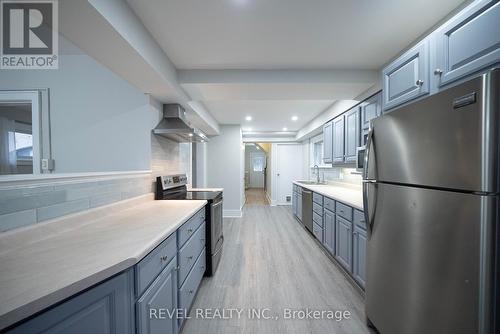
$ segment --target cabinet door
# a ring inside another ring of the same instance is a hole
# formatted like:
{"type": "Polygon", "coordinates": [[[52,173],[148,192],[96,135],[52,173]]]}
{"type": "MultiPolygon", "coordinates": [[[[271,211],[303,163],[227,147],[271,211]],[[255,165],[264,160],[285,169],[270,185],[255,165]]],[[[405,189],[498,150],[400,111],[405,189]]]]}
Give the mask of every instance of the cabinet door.
{"type": "Polygon", "coordinates": [[[333,145],[332,162],[335,163],[344,163],[344,114],[332,120],[332,131],[333,145]]]}
{"type": "Polygon", "coordinates": [[[337,215],[336,216],[336,252],[335,256],[338,261],[350,272],[352,271],[352,223],[348,221],[337,215]]]}
{"type": "Polygon", "coordinates": [[[172,316],[177,307],[177,285],[175,268],[177,263],[176,256],[171,261],[158,277],[139,299],[137,302],[136,313],[137,311],[137,324],[138,334],[175,334],[177,331],[177,319],[176,315],[172,316]],[[162,316],[158,313],[162,309],[162,316]]]}
{"type": "Polygon", "coordinates": [[[368,99],[361,104],[361,127],[365,130],[369,129],[370,121],[380,116],[382,107],[382,92],[381,92],[373,96],[368,99]]]}
{"type": "Polygon", "coordinates": [[[490,65],[500,62],[500,1],[484,0],[482,1],[477,1],[450,20],[437,30],[435,35],[436,41],[436,62],[437,68],[433,69],[436,78],[440,87],[455,80],[480,70],[490,65]]]}
{"type": "Polygon", "coordinates": [[[135,324],[133,313],[133,272],[129,270],[88,290],[12,329],[7,333],[47,333],[70,334],[106,334],[117,333],[130,334],[134,333],[135,324]]]}
{"type": "Polygon", "coordinates": [[[300,221],[302,220],[302,194],[300,193],[298,193],[297,200],[297,216],[300,221]]]}
{"type": "Polygon", "coordinates": [[[323,244],[326,249],[332,254],[336,253],[335,252],[335,214],[332,212],[326,209],[324,209],[323,222],[323,228],[324,232],[323,239],[323,244]]]}
{"type": "Polygon", "coordinates": [[[347,163],[356,163],[356,151],[360,141],[360,128],[359,107],[356,107],[346,112],[345,117],[345,131],[344,138],[345,150],[345,154],[344,161],[347,163]]]}
{"type": "Polygon", "coordinates": [[[429,80],[429,40],[425,39],[413,48],[408,51],[389,65],[383,71],[383,100],[384,110],[390,109],[416,98],[429,93],[430,89],[429,80]]]}
{"type": "Polygon", "coordinates": [[[332,145],[333,141],[332,136],[332,122],[327,122],[323,127],[323,162],[326,163],[332,163],[332,145]]]}
{"type": "Polygon", "coordinates": [[[353,275],[359,284],[363,287],[365,286],[366,274],[366,244],[367,240],[366,231],[355,225],[353,235],[353,275]]]}

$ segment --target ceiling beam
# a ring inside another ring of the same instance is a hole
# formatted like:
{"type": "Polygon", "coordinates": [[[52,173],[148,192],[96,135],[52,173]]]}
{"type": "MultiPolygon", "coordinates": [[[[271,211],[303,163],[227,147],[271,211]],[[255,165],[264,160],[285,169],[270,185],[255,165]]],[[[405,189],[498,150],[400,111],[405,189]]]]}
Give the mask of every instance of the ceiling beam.
{"type": "Polygon", "coordinates": [[[159,45],[125,1],[121,0],[66,0],[60,2],[60,32],[90,56],[142,91],[151,95],[162,103],[179,103],[191,114],[195,124],[210,135],[220,134],[219,124],[207,110],[201,105],[195,110],[190,106],[191,98],[179,84],[177,80],[177,71],[173,64],[159,45]]]}
{"type": "Polygon", "coordinates": [[[328,84],[335,83],[346,84],[361,83],[359,84],[369,83],[374,84],[378,79],[378,72],[371,70],[354,70],[332,69],[320,70],[316,69],[292,70],[235,70],[231,69],[215,70],[210,70],[197,69],[193,70],[178,70],[177,73],[178,80],[181,85],[186,84],[274,84],[278,83],[291,84],[311,83],[312,84],[328,84]]]}

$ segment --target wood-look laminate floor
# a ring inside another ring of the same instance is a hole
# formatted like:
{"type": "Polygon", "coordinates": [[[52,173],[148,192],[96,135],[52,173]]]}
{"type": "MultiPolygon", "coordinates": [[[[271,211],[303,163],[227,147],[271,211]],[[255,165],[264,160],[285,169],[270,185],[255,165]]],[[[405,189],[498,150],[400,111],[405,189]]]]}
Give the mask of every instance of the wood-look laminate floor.
{"type": "Polygon", "coordinates": [[[299,223],[293,217],[289,206],[245,205],[242,219],[224,219],[224,231],[225,239],[222,260],[214,277],[204,278],[190,314],[191,318],[185,324],[182,334],[256,333],[263,334],[296,333],[307,333],[316,334],[337,333],[354,334],[371,332],[365,325],[363,298],[299,223]],[[316,320],[312,319],[296,320],[285,319],[285,309],[302,310],[307,309],[333,311],[350,311],[350,318],[339,321],[328,319],[316,320]],[[231,319],[202,319],[197,310],[243,309],[240,318],[235,314],[231,319]],[[279,317],[269,320],[258,320],[250,318],[247,313],[253,308],[260,309],[269,308],[264,314],[279,317]]]}
{"type": "Polygon", "coordinates": [[[268,205],[269,203],[267,197],[263,188],[247,188],[245,192],[245,205],[268,205]]]}

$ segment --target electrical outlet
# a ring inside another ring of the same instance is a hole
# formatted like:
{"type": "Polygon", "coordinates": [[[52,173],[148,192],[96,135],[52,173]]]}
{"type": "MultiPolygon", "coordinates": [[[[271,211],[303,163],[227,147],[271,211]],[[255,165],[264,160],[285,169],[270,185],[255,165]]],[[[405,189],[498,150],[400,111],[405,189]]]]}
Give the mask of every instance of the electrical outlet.
{"type": "Polygon", "coordinates": [[[50,171],[54,170],[55,161],[52,159],[42,159],[41,162],[41,166],[42,170],[46,171],[50,171]]]}

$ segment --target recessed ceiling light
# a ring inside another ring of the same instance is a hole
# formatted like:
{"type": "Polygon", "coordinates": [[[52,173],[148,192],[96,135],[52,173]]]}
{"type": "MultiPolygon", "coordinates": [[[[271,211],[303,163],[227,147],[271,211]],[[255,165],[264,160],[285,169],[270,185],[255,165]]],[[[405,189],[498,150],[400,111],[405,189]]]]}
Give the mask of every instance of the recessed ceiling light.
{"type": "Polygon", "coordinates": [[[247,121],[251,121],[252,120],[252,116],[246,116],[245,119],[247,121]]]}
{"type": "Polygon", "coordinates": [[[256,146],[257,150],[260,150],[260,147],[258,146],[256,146]]]}
{"type": "Polygon", "coordinates": [[[283,131],[287,131],[288,130],[287,127],[283,127],[283,131]]]}
{"type": "Polygon", "coordinates": [[[292,116],[291,119],[293,121],[297,121],[298,120],[298,116],[292,116]]]}
{"type": "Polygon", "coordinates": [[[193,137],[193,134],[191,133],[188,134],[189,137],[193,137]]]}

